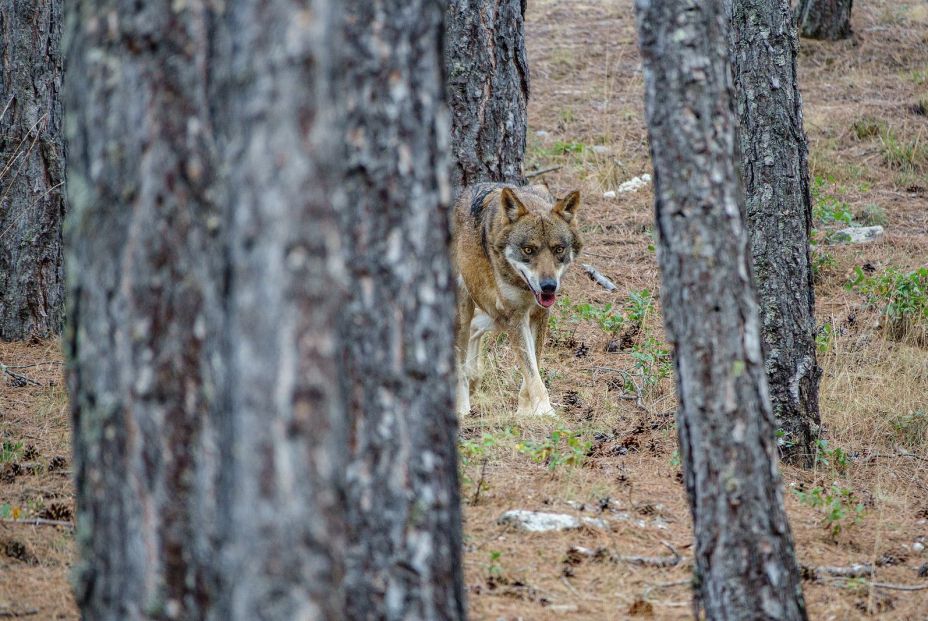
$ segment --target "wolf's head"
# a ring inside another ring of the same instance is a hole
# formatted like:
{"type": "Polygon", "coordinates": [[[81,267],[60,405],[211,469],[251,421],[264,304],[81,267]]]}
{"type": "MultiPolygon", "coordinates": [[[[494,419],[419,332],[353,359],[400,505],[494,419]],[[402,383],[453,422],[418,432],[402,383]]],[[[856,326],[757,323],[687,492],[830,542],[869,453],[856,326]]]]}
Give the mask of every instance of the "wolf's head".
{"type": "Polygon", "coordinates": [[[534,194],[525,194],[521,199],[513,188],[502,188],[500,195],[501,206],[500,217],[502,224],[495,237],[494,246],[517,277],[515,281],[521,280],[534,296],[537,304],[547,309],[554,304],[561,285],[561,279],[567,268],[580,251],[582,244],[576,225],[576,213],[580,203],[580,193],[575,191],[553,202],[547,201],[534,194]]]}

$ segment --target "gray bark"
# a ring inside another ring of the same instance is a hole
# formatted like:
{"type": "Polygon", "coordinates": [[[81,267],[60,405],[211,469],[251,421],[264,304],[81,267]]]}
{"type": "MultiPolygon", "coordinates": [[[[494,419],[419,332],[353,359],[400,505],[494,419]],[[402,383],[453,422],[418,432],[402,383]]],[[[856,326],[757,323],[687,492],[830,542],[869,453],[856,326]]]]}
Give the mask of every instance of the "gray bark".
{"type": "Polygon", "coordinates": [[[448,213],[450,198],[447,112],[445,108],[441,47],[442,3],[426,0],[374,4],[366,0],[349,0],[346,5],[346,71],[340,90],[346,96],[348,161],[346,209],[342,222],[352,295],[344,310],[345,380],[350,387],[347,403],[352,451],[348,477],[348,533],[351,544],[347,581],[350,619],[460,619],[464,617],[460,556],[461,539],[456,454],[457,424],[454,407],[454,290],[449,261],[450,227],[448,213]],[[416,97],[384,97],[384,83],[395,93],[416,93],[416,97]],[[370,49],[383,49],[370,58],[370,49]]]}
{"type": "Polygon", "coordinates": [[[63,184],[65,172],[60,93],[63,67],[61,50],[62,0],[39,0],[27,2],[0,0],[0,167],[0,339],[9,340],[51,336],[60,332],[64,313],[62,259],[62,224],[65,208],[63,184]]]}
{"type": "Polygon", "coordinates": [[[731,46],[741,160],[741,174],[746,194],[746,221],[751,243],[753,266],[762,318],[762,337],[770,393],[777,426],[784,432],[781,449],[785,458],[812,466],[820,426],[818,388],[821,372],[816,360],[813,276],[810,257],[811,205],[806,141],[796,65],[798,42],[788,0],[726,0],[731,17],[731,46]]]}
{"type": "Polygon", "coordinates": [[[281,1],[235,0],[220,11],[208,0],[180,5],[87,0],[69,5],[68,137],[75,157],[68,191],[74,206],[68,226],[69,324],[66,340],[72,401],[78,516],[77,600],[85,617],[99,620],[176,619],[454,619],[463,617],[452,395],[453,298],[447,254],[447,152],[443,144],[440,7],[425,0],[408,12],[394,4],[368,15],[368,6],[316,0],[306,7],[281,1]]]}
{"type": "Polygon", "coordinates": [[[796,10],[796,18],[798,22],[800,35],[807,38],[829,40],[839,40],[848,38],[853,34],[851,26],[851,16],[853,0],[800,0],[796,10]]]}
{"type": "Polygon", "coordinates": [[[456,164],[452,179],[454,186],[458,188],[484,182],[524,183],[523,162],[526,146],[527,104],[530,87],[525,48],[524,25],[525,0],[451,0],[448,4],[446,19],[445,65],[447,74],[447,93],[452,116],[452,149],[456,164]]]}
{"type": "Polygon", "coordinates": [[[737,166],[736,124],[729,67],[727,18],[722,0],[670,0],[663,2],[637,1],[636,8],[645,75],[646,109],[655,182],[655,204],[662,303],[668,337],[673,344],[680,407],[677,416],[681,454],[696,536],[696,613],[711,619],[806,619],[806,613],[775,460],[772,413],[761,351],[759,312],[753,288],[747,235],[742,219],[742,193],[737,166]]]}
{"type": "Polygon", "coordinates": [[[85,618],[100,620],[203,618],[217,597],[219,568],[212,553],[218,516],[215,501],[220,458],[217,451],[224,378],[220,341],[225,329],[223,301],[225,206],[215,193],[217,165],[204,76],[208,65],[208,12],[202,2],[191,2],[176,12],[167,4],[99,0],[66,3],[69,67],[65,87],[70,160],[68,192],[72,207],[66,232],[69,314],[65,345],[69,361],[78,516],[77,537],[80,559],[75,568],[77,601],[85,618]]]}

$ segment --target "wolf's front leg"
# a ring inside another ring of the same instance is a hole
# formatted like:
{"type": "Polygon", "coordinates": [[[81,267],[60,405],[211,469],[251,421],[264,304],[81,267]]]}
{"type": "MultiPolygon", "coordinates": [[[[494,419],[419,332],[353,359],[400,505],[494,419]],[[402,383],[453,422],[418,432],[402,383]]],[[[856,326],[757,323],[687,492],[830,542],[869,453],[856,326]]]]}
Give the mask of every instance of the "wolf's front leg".
{"type": "Polygon", "coordinates": [[[534,416],[555,414],[550,402],[548,392],[540,376],[535,349],[536,336],[533,332],[528,315],[518,326],[509,332],[509,337],[519,358],[523,379],[519,394],[519,403],[517,415],[524,416],[534,416]]]}
{"type": "Polygon", "coordinates": [[[456,337],[456,369],[457,373],[456,396],[456,410],[459,417],[467,416],[470,412],[470,389],[468,376],[467,361],[471,329],[471,324],[474,314],[475,305],[465,290],[459,292],[457,333],[456,337]]]}

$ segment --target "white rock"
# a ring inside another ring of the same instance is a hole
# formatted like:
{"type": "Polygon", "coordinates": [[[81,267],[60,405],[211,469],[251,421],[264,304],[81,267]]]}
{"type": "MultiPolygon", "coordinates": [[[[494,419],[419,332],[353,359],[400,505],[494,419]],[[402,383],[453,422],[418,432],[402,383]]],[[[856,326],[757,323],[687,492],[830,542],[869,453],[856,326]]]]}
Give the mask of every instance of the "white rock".
{"type": "Polygon", "coordinates": [[[610,152],[610,151],[609,147],[602,145],[596,145],[592,146],[592,148],[593,153],[602,154],[606,154],[610,152]]]}
{"type": "Polygon", "coordinates": [[[881,237],[884,233],[884,227],[877,225],[878,226],[860,227],[853,227],[842,229],[831,234],[827,237],[830,243],[846,243],[855,244],[871,242],[881,237]]]}
{"type": "Polygon", "coordinates": [[[912,546],[912,550],[917,553],[920,553],[924,551],[925,547],[921,542],[915,542],[912,546]]]}
{"type": "Polygon", "coordinates": [[[545,130],[538,130],[534,133],[539,137],[547,137],[550,133],[545,130]]]}
{"type": "Polygon", "coordinates": [[[619,185],[618,193],[623,193],[634,192],[643,187],[647,186],[651,182],[651,177],[648,173],[643,175],[630,179],[619,185]]]}
{"type": "Polygon", "coordinates": [[[603,193],[603,198],[608,199],[612,199],[616,198],[617,195],[615,191],[608,191],[603,193]]]}
{"type": "Polygon", "coordinates": [[[537,532],[558,531],[578,529],[583,525],[600,529],[607,529],[607,524],[604,520],[586,517],[579,519],[571,515],[530,511],[526,510],[511,510],[504,513],[498,520],[498,524],[509,524],[528,532],[537,532]]]}

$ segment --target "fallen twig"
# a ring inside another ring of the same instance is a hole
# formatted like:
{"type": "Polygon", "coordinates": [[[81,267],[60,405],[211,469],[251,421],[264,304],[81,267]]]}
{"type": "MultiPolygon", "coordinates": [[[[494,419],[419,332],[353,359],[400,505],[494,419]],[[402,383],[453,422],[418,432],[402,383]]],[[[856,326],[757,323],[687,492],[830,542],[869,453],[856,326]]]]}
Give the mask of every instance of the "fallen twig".
{"type": "Polygon", "coordinates": [[[617,290],[618,288],[611,280],[606,277],[590,264],[581,264],[581,266],[592,280],[610,292],[617,290]]]}
{"type": "Polygon", "coordinates": [[[889,583],[883,583],[871,582],[870,585],[875,588],[890,590],[909,591],[915,591],[928,590],[928,584],[918,585],[908,585],[889,583]]]}
{"type": "Polygon", "coordinates": [[[623,563],[638,566],[665,568],[677,566],[684,559],[673,546],[666,542],[660,542],[670,549],[673,554],[669,556],[652,556],[622,555],[604,548],[587,548],[579,546],[573,546],[568,549],[568,558],[586,558],[596,560],[606,560],[616,564],[623,563]]]}
{"type": "Polygon", "coordinates": [[[542,169],[531,172],[526,175],[526,179],[530,179],[538,176],[561,169],[564,166],[558,165],[542,169]]]}
{"type": "Polygon", "coordinates": [[[35,615],[39,612],[38,609],[33,608],[31,609],[16,610],[4,609],[0,609],[0,618],[13,618],[29,616],[35,615]]]}
{"type": "Polygon", "coordinates": [[[40,518],[18,519],[8,518],[0,518],[0,522],[36,526],[47,526],[64,527],[73,530],[74,526],[72,522],[46,519],[40,518]]]}
{"type": "Polygon", "coordinates": [[[476,506],[479,500],[479,498],[485,479],[486,468],[488,463],[488,459],[484,458],[482,462],[480,475],[471,503],[472,506],[476,506]]]}
{"type": "Polygon", "coordinates": [[[17,367],[9,367],[1,363],[0,364],[0,372],[7,374],[22,385],[31,384],[37,386],[42,386],[42,384],[24,375],[15,372],[10,370],[17,367]]]}
{"type": "Polygon", "coordinates": [[[820,580],[825,577],[833,577],[854,578],[867,577],[873,575],[874,571],[874,565],[861,563],[845,566],[817,566],[801,565],[801,573],[803,578],[809,580],[820,580]]]}

